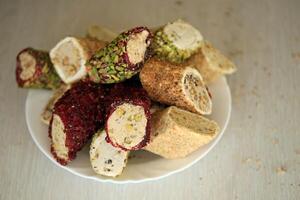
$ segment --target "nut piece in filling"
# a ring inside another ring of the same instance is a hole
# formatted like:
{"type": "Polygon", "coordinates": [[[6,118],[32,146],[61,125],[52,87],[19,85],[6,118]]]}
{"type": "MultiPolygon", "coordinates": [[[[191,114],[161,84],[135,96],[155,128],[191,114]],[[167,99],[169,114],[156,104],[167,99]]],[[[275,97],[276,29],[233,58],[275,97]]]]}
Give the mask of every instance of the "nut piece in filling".
{"type": "Polygon", "coordinates": [[[139,72],[144,62],[148,59],[150,55],[150,51],[149,47],[152,39],[152,36],[148,28],[144,27],[137,27],[125,32],[124,32],[119,35],[111,42],[104,48],[99,50],[90,58],[86,64],[89,76],[92,81],[99,83],[117,83],[129,79],[133,76],[139,72]]]}
{"type": "Polygon", "coordinates": [[[90,160],[93,170],[98,174],[106,176],[115,177],[121,174],[127,163],[129,152],[115,147],[110,144],[106,141],[106,135],[105,130],[101,130],[103,131],[98,131],[93,137],[93,139],[90,148],[90,160]]]}
{"type": "Polygon", "coordinates": [[[17,56],[16,69],[16,77],[17,83],[19,87],[30,88],[38,88],[51,89],[55,89],[61,85],[61,81],[54,68],[50,60],[48,52],[43,51],[30,48],[26,48],[20,52],[17,56]]]}
{"type": "Polygon", "coordinates": [[[172,105],[171,107],[155,113],[154,114],[151,120],[151,137],[149,143],[144,149],[168,159],[174,159],[183,158],[187,156],[204,145],[210,142],[219,132],[219,127],[216,122],[213,121],[201,116],[178,108],[172,105]]]}
{"type": "Polygon", "coordinates": [[[86,38],[66,37],[57,44],[50,52],[50,56],[55,68],[57,72],[61,78],[65,83],[71,83],[85,77],[86,75],[85,63],[91,56],[95,51],[105,46],[105,43],[100,41],[86,38]]]}
{"type": "Polygon", "coordinates": [[[212,104],[210,94],[200,74],[196,69],[191,66],[181,66],[177,65],[164,61],[156,59],[150,59],[144,66],[140,74],[140,79],[144,89],[145,89],[152,100],[169,105],[175,105],[181,108],[200,114],[210,114],[212,110],[212,104]]]}
{"type": "Polygon", "coordinates": [[[144,109],[142,106],[127,103],[123,103],[115,108],[115,110],[108,119],[107,124],[108,127],[107,132],[111,141],[125,148],[126,149],[130,149],[138,145],[142,141],[143,141],[145,136],[147,123],[147,118],[145,114],[144,109]]]}
{"type": "Polygon", "coordinates": [[[203,38],[200,32],[195,28],[193,26],[182,20],[178,20],[168,24],[156,31],[153,42],[153,48],[155,53],[160,59],[167,60],[174,63],[181,63],[195,53],[200,47],[203,41],[203,38]]]}
{"type": "Polygon", "coordinates": [[[234,72],[236,71],[236,67],[234,63],[232,62],[226,57],[218,50],[213,47],[209,42],[205,41],[201,47],[197,52],[197,53],[187,60],[186,64],[195,66],[195,67],[201,74],[203,78],[205,83],[210,83],[214,81],[219,77],[222,75],[235,73],[234,72]]]}

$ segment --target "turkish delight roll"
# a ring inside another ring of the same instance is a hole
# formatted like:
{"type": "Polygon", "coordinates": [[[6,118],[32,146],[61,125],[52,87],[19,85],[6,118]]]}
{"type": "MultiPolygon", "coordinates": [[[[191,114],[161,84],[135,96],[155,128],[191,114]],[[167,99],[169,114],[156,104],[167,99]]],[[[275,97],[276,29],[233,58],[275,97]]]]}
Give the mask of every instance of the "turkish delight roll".
{"type": "Polygon", "coordinates": [[[110,91],[111,95],[109,95],[110,100],[105,104],[107,104],[106,121],[105,127],[107,135],[108,140],[113,146],[118,147],[124,150],[136,150],[140,149],[146,145],[149,139],[150,135],[150,124],[149,126],[151,101],[148,97],[147,94],[143,88],[135,88],[122,85],[117,85],[110,91]]]}
{"type": "Polygon", "coordinates": [[[165,158],[170,159],[174,159],[183,158],[187,156],[201,147],[210,142],[215,138],[218,133],[219,133],[220,129],[217,123],[202,116],[178,108],[174,106],[171,106],[161,111],[155,112],[151,120],[151,138],[149,144],[145,147],[145,151],[146,150],[159,155],[165,158]]]}
{"type": "Polygon", "coordinates": [[[149,58],[150,54],[150,48],[149,48],[152,36],[148,28],[144,27],[137,27],[122,33],[104,48],[98,51],[88,60],[87,64],[87,68],[90,79],[95,82],[100,83],[117,83],[125,80],[130,78],[139,72],[144,62],[149,58]]]}
{"type": "Polygon", "coordinates": [[[115,177],[121,174],[127,163],[129,152],[115,147],[106,141],[106,135],[105,130],[99,130],[93,137],[92,142],[90,148],[90,160],[93,170],[98,174],[106,176],[115,177]]]}
{"type": "Polygon", "coordinates": [[[85,38],[70,37],[66,37],[57,44],[50,52],[50,56],[56,70],[61,79],[67,84],[75,82],[85,77],[87,73],[85,66],[86,61],[90,58],[95,51],[104,47],[106,43],[95,39],[85,38]]]}
{"type": "Polygon", "coordinates": [[[212,46],[212,44],[207,41],[204,41],[203,45],[201,47],[192,57],[187,60],[186,64],[195,66],[195,67],[201,74],[205,82],[208,84],[214,81],[221,76],[234,73],[236,71],[236,67],[234,63],[231,61],[217,49],[212,46]]]}
{"type": "Polygon", "coordinates": [[[179,107],[190,111],[195,113],[202,114],[210,114],[212,111],[212,103],[210,94],[204,82],[203,82],[201,74],[194,68],[191,66],[179,66],[168,62],[155,59],[150,59],[144,66],[140,74],[140,79],[144,89],[145,89],[152,100],[169,105],[175,105],[179,107]]]}
{"type": "Polygon", "coordinates": [[[104,96],[104,90],[101,86],[91,82],[85,82],[81,81],[72,85],[72,88],[65,92],[63,96],[55,103],[52,116],[49,127],[49,136],[51,139],[51,151],[53,155],[60,164],[65,165],[75,158],[78,151],[82,149],[82,148],[91,137],[100,127],[103,123],[104,118],[103,113],[104,109],[102,104],[104,96]]]}
{"type": "Polygon", "coordinates": [[[193,26],[182,20],[177,20],[164,26],[156,31],[154,35],[153,44],[153,48],[154,52],[160,59],[175,63],[181,63],[183,62],[197,51],[200,47],[202,43],[203,38],[200,32],[195,28],[193,26]]]}
{"type": "Polygon", "coordinates": [[[38,88],[51,89],[55,89],[59,87],[61,83],[61,81],[59,77],[55,71],[51,62],[48,52],[34,49],[30,47],[23,50],[17,55],[16,61],[16,77],[17,83],[19,87],[28,88],[38,88]]]}

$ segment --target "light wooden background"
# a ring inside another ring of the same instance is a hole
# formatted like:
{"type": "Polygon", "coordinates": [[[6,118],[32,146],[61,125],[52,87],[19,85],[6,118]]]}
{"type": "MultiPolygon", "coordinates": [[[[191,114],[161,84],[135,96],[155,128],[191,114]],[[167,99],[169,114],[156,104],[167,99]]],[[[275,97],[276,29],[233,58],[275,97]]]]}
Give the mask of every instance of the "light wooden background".
{"type": "Polygon", "coordinates": [[[300,199],[300,36],[300,0],[254,0],[248,1],[226,0],[196,1],[171,0],[91,1],[75,0],[71,1],[11,0],[0,0],[0,127],[0,199],[44,199],[140,199],[173,199],[210,199],[214,200],[251,199],[300,199]],[[15,66],[15,57],[18,51],[28,46],[49,50],[59,40],[67,35],[83,35],[87,27],[92,24],[103,25],[116,30],[141,25],[155,26],[180,17],[187,20],[199,28],[204,36],[233,59],[239,68],[238,72],[229,78],[233,99],[233,110],[230,124],[221,141],[207,156],[192,167],[180,173],[159,181],[133,185],[124,185],[102,184],[77,177],[55,166],[40,152],[31,139],[26,126],[24,108],[27,91],[16,87],[14,74],[15,66]]]}

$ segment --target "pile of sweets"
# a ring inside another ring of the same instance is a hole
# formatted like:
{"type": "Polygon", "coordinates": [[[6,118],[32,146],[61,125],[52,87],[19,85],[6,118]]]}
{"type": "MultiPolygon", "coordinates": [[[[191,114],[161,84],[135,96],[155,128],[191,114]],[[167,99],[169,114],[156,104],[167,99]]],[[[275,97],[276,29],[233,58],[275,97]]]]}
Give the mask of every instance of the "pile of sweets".
{"type": "Polygon", "coordinates": [[[58,42],[49,52],[39,50],[32,48],[26,48],[18,53],[16,67],[16,80],[19,87],[28,88],[50,89],[55,91],[41,115],[42,122],[49,126],[48,131],[50,140],[49,147],[55,159],[62,165],[66,165],[76,158],[76,153],[91,141],[90,148],[90,160],[92,169],[99,175],[115,177],[121,174],[127,163],[129,152],[143,149],[168,159],[179,159],[187,156],[212,140],[220,131],[217,123],[204,117],[212,112],[212,95],[207,86],[221,76],[233,73],[236,69],[235,65],[218,50],[205,40],[197,29],[183,20],[177,20],[153,30],[143,26],[133,28],[120,34],[116,34],[107,29],[95,26],[89,28],[87,37],[67,37],[58,42]]]}

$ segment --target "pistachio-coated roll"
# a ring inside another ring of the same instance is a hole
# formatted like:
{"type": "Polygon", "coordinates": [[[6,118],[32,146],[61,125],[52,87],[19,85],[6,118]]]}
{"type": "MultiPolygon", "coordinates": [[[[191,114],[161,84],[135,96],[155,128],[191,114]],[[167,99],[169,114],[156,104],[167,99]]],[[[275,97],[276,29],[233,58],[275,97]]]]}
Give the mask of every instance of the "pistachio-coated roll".
{"type": "Polygon", "coordinates": [[[16,80],[19,87],[28,88],[56,89],[61,85],[61,81],[54,68],[50,60],[48,52],[34,49],[30,47],[23,49],[17,56],[16,61],[16,80]]]}
{"type": "Polygon", "coordinates": [[[149,47],[151,42],[152,36],[148,28],[144,27],[137,27],[122,33],[104,48],[99,50],[91,57],[86,64],[88,73],[91,80],[97,83],[115,83],[123,81],[130,78],[139,72],[144,62],[149,58],[150,54],[150,49],[149,47]]]}
{"type": "Polygon", "coordinates": [[[193,26],[182,20],[178,20],[174,22],[169,23],[156,31],[154,35],[153,44],[153,49],[158,58],[171,62],[176,63],[182,63],[197,51],[200,47],[202,43],[203,38],[200,32],[195,28],[193,26]]]}

